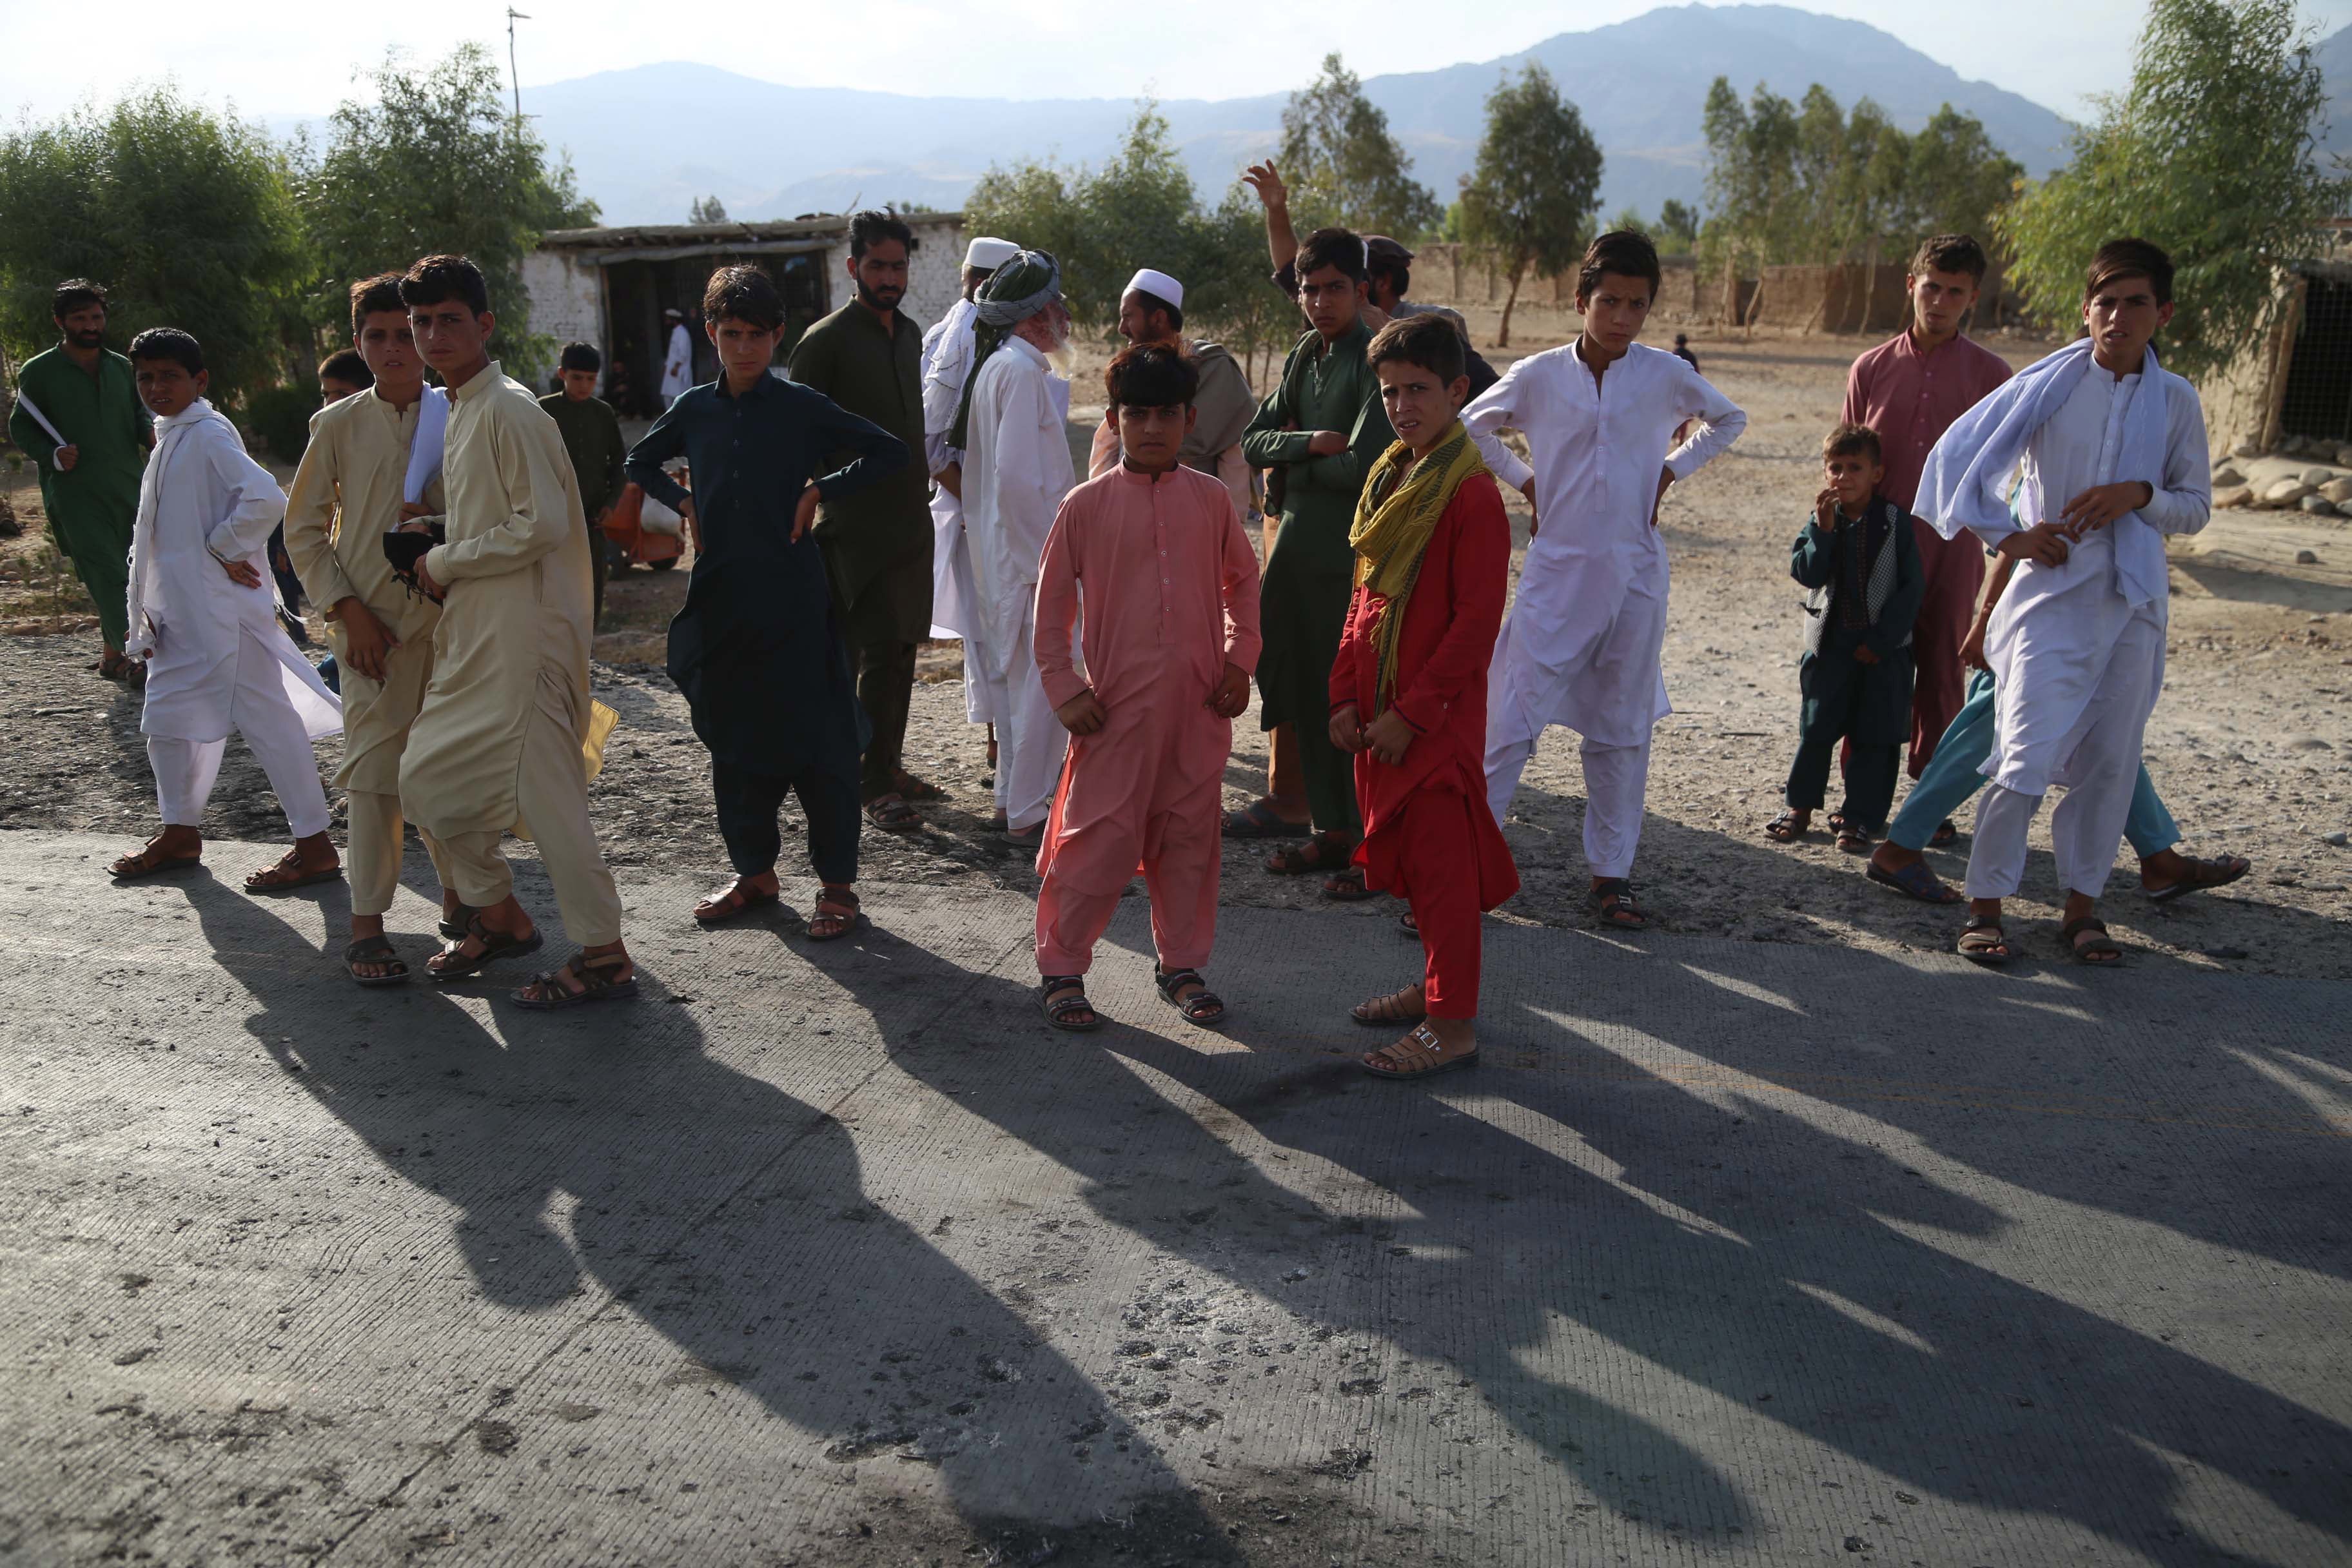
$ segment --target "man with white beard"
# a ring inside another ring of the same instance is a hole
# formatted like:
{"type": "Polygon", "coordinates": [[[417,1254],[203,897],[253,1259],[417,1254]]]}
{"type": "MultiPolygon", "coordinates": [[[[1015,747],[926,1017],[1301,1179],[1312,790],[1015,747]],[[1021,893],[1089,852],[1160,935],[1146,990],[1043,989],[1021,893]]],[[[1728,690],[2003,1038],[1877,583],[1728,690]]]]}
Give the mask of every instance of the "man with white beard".
{"type": "Polygon", "coordinates": [[[1039,844],[1067,742],[1033,658],[1034,595],[1044,548],[1059,504],[1076,477],[1066,434],[1069,384],[1048,362],[1067,348],[1070,321],[1062,300],[1058,262],[1046,251],[1021,251],[997,269],[973,300],[976,321],[973,365],[948,444],[965,453],[961,494],[975,587],[968,639],[1000,738],[994,795],[1011,843],[1039,844]]]}
{"type": "MultiPolygon", "coordinates": [[[[980,679],[970,636],[974,595],[971,563],[965,534],[961,492],[962,451],[947,444],[971,367],[977,316],[973,300],[996,268],[1020,252],[1018,245],[1001,238],[982,237],[971,240],[963,264],[961,298],[923,336],[921,350],[922,396],[927,460],[933,483],[930,509],[935,529],[932,637],[964,639],[965,704],[970,723],[990,723],[993,716],[987,704],[985,681],[980,679]]],[[[989,760],[992,770],[997,761],[992,724],[989,760]]]]}

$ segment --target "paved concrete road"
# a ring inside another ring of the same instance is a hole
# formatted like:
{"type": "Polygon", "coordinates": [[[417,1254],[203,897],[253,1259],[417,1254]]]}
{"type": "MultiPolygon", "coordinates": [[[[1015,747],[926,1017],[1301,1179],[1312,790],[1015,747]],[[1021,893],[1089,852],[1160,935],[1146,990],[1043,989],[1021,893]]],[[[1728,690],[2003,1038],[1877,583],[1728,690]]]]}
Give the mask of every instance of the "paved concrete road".
{"type": "MultiPolygon", "coordinates": [[[[706,935],[684,917],[696,887],[625,883],[649,995],[634,1006],[545,1018],[515,1011],[499,985],[359,993],[319,956],[347,911],[342,891],[263,902],[235,886],[273,850],[221,843],[199,879],[118,891],[98,875],[116,842],[4,835],[6,1016],[0,1558],[12,1562],[584,1563],[2334,1563],[2352,1552],[2352,1376],[2347,1348],[2352,985],[2042,963],[1995,976],[1948,958],[1489,926],[1486,1062],[1431,1089],[1362,1079],[1342,1005],[1409,976],[1415,950],[1375,914],[1228,910],[1213,977],[1236,1008],[1223,1036],[1188,1028],[1150,991],[1144,905],[1128,903],[1096,972],[1109,1029],[1052,1035],[1030,1009],[1027,904],[1009,893],[869,887],[871,930],[813,950],[789,921],[706,935]]],[[[395,926],[425,931],[430,907],[405,896],[395,926]]]]}

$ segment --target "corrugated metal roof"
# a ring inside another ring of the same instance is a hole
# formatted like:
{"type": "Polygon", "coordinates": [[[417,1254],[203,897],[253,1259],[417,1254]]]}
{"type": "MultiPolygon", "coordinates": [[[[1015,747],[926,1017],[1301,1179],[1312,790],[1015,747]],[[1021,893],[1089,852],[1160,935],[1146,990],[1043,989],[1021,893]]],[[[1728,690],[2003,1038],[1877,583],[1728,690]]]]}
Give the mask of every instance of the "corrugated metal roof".
{"type": "MultiPolygon", "coordinates": [[[[670,247],[719,248],[735,245],[822,237],[845,232],[847,215],[820,215],[793,220],[747,223],[738,222],[590,227],[547,231],[540,238],[540,248],[584,248],[606,250],[639,247],[670,247]]],[[[961,212],[900,214],[911,225],[961,224],[961,212]]]]}

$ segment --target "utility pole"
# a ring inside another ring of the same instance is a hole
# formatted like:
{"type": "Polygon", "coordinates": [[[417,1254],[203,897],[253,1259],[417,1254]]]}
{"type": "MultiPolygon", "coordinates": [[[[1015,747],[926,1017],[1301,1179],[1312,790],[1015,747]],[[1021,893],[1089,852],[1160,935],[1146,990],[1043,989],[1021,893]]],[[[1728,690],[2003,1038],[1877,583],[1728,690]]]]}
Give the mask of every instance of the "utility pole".
{"type": "Polygon", "coordinates": [[[519,69],[516,63],[515,22],[530,18],[528,14],[520,13],[510,5],[506,10],[509,40],[510,79],[513,90],[515,121],[519,125],[522,118],[520,106],[519,69]]]}

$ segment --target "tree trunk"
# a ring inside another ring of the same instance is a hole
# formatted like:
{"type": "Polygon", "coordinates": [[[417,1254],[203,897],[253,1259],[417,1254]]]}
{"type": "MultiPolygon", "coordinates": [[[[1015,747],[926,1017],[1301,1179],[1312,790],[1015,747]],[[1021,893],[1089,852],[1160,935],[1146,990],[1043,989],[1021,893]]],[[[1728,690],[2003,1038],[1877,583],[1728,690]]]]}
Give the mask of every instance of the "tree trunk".
{"type": "Polygon", "coordinates": [[[1515,258],[1504,307],[1496,347],[1499,349],[1507,347],[1511,319],[1520,284],[1527,264],[1524,258],[1515,258]]]}

